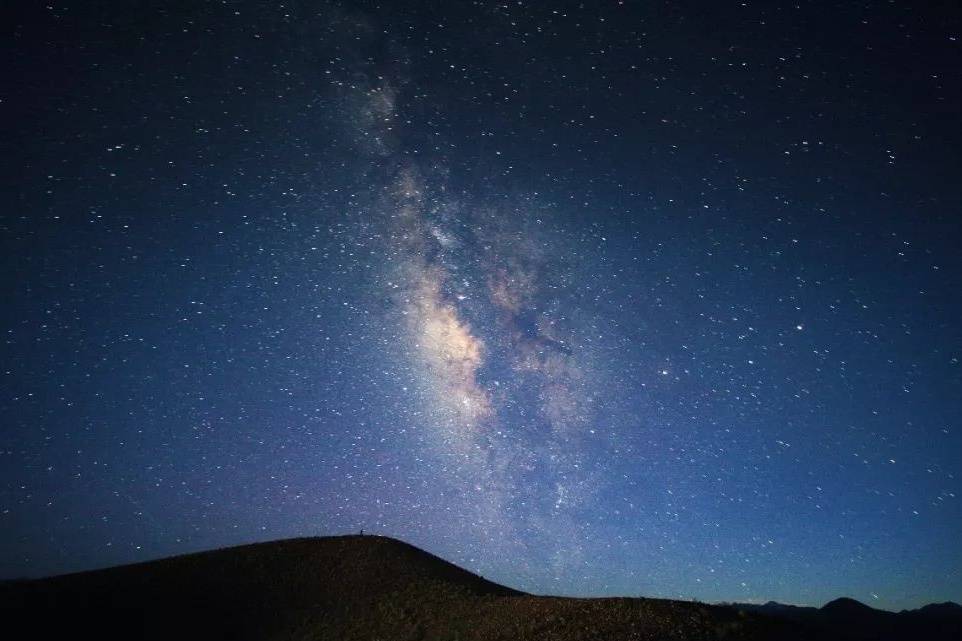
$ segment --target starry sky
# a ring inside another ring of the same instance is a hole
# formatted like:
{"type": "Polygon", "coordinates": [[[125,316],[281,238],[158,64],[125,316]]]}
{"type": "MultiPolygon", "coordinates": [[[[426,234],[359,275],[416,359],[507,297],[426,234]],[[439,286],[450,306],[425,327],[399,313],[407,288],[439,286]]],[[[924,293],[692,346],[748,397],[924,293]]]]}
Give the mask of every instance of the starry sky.
{"type": "Polygon", "coordinates": [[[366,531],[399,537],[494,580],[537,593],[819,604],[844,594],[889,610],[962,597],[962,255],[959,251],[962,165],[962,12],[951,3],[861,2],[175,2],[50,2],[5,8],[0,113],[4,121],[0,371],[0,577],[42,576],[262,540],[366,531]]]}

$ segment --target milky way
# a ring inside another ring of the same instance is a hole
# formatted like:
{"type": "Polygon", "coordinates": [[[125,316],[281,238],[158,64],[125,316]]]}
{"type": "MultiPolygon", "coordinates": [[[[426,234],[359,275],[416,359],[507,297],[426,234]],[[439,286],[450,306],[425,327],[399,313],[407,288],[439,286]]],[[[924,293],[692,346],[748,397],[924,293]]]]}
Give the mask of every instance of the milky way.
{"type": "Polygon", "coordinates": [[[4,269],[0,467],[0,576],[30,576],[91,568],[258,540],[364,531],[396,536],[512,587],[540,593],[645,596],[819,604],[845,594],[888,609],[962,598],[962,422],[962,260],[958,248],[961,60],[958,10],[898,4],[606,3],[146,3],[135,12],[86,3],[37,5],[14,15],[2,109],[10,131],[2,219],[4,269]]]}
{"type": "MultiPolygon", "coordinates": [[[[487,547],[500,547],[504,541],[524,540],[527,527],[543,530],[559,553],[578,543],[571,539],[574,520],[568,514],[593,496],[592,481],[579,467],[580,437],[593,432],[592,390],[578,361],[590,355],[590,346],[580,344],[562,326],[569,321],[557,299],[543,291],[553,283],[545,274],[550,258],[563,263],[561,240],[528,227],[542,223],[528,210],[511,215],[448,199],[442,182],[434,185],[417,166],[406,162],[396,171],[384,201],[390,228],[386,253],[393,258],[386,285],[395,306],[405,318],[399,340],[414,372],[419,406],[425,417],[421,426],[430,453],[445,472],[441,479],[459,496],[469,497],[473,510],[470,523],[482,535],[487,547]]],[[[556,264],[552,276],[562,276],[556,264]]]]}

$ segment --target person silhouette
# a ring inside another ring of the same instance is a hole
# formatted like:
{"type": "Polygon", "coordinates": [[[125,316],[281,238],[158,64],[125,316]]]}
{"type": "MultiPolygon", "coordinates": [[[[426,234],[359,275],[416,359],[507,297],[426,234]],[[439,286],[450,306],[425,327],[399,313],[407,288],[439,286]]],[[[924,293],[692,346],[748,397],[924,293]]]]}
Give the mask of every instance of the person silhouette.
{"type": "Polygon", "coordinates": [[[360,536],[364,536],[364,530],[362,529],[360,529],[360,536]]]}

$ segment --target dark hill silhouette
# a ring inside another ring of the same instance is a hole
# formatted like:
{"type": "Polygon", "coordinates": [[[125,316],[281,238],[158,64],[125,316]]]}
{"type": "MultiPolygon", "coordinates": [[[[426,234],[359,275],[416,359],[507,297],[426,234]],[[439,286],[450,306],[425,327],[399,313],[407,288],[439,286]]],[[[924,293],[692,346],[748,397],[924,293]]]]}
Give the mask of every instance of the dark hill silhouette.
{"type": "Polygon", "coordinates": [[[121,636],[132,638],[172,638],[196,631],[204,638],[259,639],[287,636],[289,631],[309,624],[324,630],[334,621],[361,620],[375,616],[386,604],[435,595],[456,598],[512,595],[518,592],[491,582],[406,543],[383,536],[346,536],[261,543],[34,581],[18,581],[7,585],[10,602],[32,612],[56,614],[56,622],[70,620],[69,629],[80,623],[101,628],[105,614],[121,636]]]}
{"type": "Polygon", "coordinates": [[[874,616],[878,614],[891,614],[891,613],[873,608],[854,599],[846,597],[842,597],[826,603],[821,609],[821,613],[833,616],[849,617],[854,616],[874,616]]]}
{"type": "MultiPolygon", "coordinates": [[[[45,579],[0,583],[3,630],[29,630],[31,639],[259,639],[356,639],[393,641],[447,639],[528,639],[546,641],[645,639],[801,639],[864,638],[827,634],[823,626],[761,610],[654,599],[578,599],[529,595],[489,581],[401,541],[377,536],[346,536],[263,543],[45,579]]],[[[940,608],[939,615],[950,622],[949,608],[940,608]]],[[[955,638],[922,636],[908,638],[955,638]]]]}

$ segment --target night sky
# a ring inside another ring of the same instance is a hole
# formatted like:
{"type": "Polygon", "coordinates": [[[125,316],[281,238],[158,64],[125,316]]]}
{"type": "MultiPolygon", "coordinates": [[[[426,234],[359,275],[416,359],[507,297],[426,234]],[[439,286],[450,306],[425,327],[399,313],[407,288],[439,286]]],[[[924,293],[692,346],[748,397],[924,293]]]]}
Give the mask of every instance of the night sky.
{"type": "Polygon", "coordinates": [[[366,532],[396,536],[511,587],[541,593],[821,604],[843,594],[889,610],[962,598],[962,189],[962,11],[951,2],[583,2],[51,2],[5,8],[0,95],[3,175],[0,391],[0,577],[42,576],[262,540],[366,532]]]}

